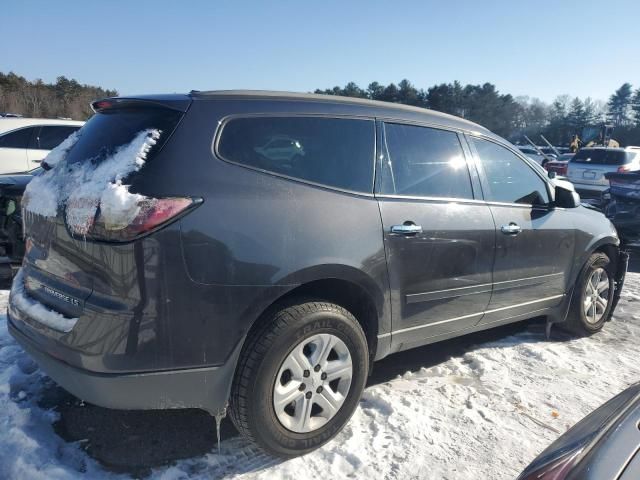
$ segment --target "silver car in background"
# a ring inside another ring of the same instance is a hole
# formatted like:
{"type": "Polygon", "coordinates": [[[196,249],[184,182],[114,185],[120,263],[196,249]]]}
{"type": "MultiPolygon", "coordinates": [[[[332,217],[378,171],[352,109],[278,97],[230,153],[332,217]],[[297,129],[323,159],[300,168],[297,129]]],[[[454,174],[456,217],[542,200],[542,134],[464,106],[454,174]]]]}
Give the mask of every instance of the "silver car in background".
{"type": "Polygon", "coordinates": [[[566,176],[574,185],[581,198],[597,203],[601,201],[602,193],[609,188],[609,182],[605,177],[605,173],[614,172],[621,173],[640,170],[640,147],[613,148],[599,147],[588,147],[580,150],[569,162],[566,176]]]}

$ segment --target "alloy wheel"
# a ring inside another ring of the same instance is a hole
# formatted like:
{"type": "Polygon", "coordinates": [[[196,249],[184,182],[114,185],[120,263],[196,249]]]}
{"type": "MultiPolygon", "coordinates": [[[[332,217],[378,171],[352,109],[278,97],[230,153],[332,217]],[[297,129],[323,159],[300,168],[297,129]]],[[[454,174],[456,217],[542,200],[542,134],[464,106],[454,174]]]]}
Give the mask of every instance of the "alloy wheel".
{"type": "Polygon", "coordinates": [[[273,404],[277,418],[284,427],[296,433],[307,433],[321,428],[335,416],[345,401],[350,389],[353,372],[351,355],[347,346],[339,337],[326,333],[314,335],[303,340],[292,349],[284,360],[279,370],[275,381],[273,395],[273,404]]]}

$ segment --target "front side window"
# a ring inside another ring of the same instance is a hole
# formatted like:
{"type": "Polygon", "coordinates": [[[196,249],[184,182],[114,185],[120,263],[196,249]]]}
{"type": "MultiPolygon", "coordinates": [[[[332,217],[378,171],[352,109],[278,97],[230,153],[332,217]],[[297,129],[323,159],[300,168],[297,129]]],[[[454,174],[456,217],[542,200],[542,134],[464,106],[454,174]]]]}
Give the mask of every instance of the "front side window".
{"type": "Polygon", "coordinates": [[[0,136],[0,148],[27,148],[32,134],[37,127],[29,127],[13,131],[0,136]]]}
{"type": "Polygon", "coordinates": [[[368,193],[372,192],[375,143],[375,123],[371,120],[349,119],[318,117],[262,117],[233,118],[224,125],[218,143],[217,152],[223,159],[251,167],[299,179],[347,190],[368,193]]]}
{"type": "Polygon", "coordinates": [[[57,146],[80,127],[70,126],[42,126],[37,136],[36,141],[36,145],[32,148],[47,150],[51,150],[57,146]]]}
{"type": "Polygon", "coordinates": [[[386,154],[382,170],[381,193],[399,195],[452,198],[473,199],[473,193],[470,176],[458,135],[454,132],[412,125],[385,123],[386,154]]]}
{"type": "Polygon", "coordinates": [[[488,183],[488,191],[484,192],[486,200],[507,203],[515,203],[533,205],[549,205],[549,198],[545,182],[520,158],[505,147],[489,141],[473,137],[470,138],[476,149],[488,183]]]}

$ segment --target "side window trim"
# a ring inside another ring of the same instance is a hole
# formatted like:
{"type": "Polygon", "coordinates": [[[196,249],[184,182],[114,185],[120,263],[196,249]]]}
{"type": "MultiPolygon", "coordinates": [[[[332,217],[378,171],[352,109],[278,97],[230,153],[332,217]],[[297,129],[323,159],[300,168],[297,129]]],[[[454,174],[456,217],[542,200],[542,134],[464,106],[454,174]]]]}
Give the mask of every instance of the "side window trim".
{"type": "Polygon", "coordinates": [[[553,208],[553,203],[554,195],[548,180],[541,175],[538,171],[529,164],[530,160],[523,155],[510,147],[494,140],[493,138],[475,133],[465,132],[466,140],[474,158],[473,162],[477,170],[482,188],[484,200],[489,204],[504,205],[526,208],[531,208],[543,210],[549,210],[553,208]],[[544,184],[550,200],[549,205],[539,205],[518,203],[493,201],[487,198],[484,192],[488,191],[489,185],[485,170],[483,166],[478,152],[471,139],[475,138],[492,143],[506,149],[522,161],[544,184]]]}
{"type": "Polygon", "coordinates": [[[375,191],[375,196],[383,198],[394,198],[411,199],[435,201],[450,201],[476,203],[483,200],[480,179],[474,165],[472,165],[474,158],[468,146],[463,132],[457,129],[451,128],[444,126],[411,121],[404,121],[400,119],[384,118],[376,118],[376,128],[378,140],[377,145],[375,191]],[[421,127],[426,128],[454,133],[456,135],[462,151],[468,173],[470,178],[472,194],[473,198],[455,197],[431,196],[396,194],[390,194],[382,193],[382,177],[384,169],[383,165],[389,155],[384,125],[387,124],[392,124],[421,127]]]}
{"type": "Polygon", "coordinates": [[[318,113],[267,112],[269,113],[247,113],[233,114],[225,116],[218,121],[214,132],[211,150],[215,158],[224,162],[244,168],[291,181],[314,186],[334,191],[355,195],[370,197],[374,197],[376,177],[379,139],[376,118],[371,116],[347,115],[318,113]],[[224,128],[226,124],[235,119],[250,118],[257,118],[290,118],[294,117],[305,118],[348,119],[367,121],[372,122],[374,131],[373,146],[374,154],[371,160],[371,170],[370,191],[366,192],[351,190],[292,176],[246,164],[226,158],[219,151],[219,145],[224,128]]]}

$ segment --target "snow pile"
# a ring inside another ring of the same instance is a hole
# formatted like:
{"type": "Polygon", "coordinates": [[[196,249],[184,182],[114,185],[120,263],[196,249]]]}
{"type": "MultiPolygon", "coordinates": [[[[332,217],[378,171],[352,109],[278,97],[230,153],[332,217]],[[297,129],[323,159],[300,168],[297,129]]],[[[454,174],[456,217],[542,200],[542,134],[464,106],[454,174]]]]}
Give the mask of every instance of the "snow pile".
{"type": "MultiPolygon", "coordinates": [[[[223,439],[221,456],[213,443],[210,453],[154,469],[149,478],[162,480],[226,478],[245,479],[359,478],[477,480],[513,479],[539,453],[562,433],[609,398],[640,379],[637,340],[640,336],[640,273],[630,273],[614,318],[601,333],[588,338],[574,339],[554,331],[552,340],[546,341],[542,325],[531,325],[519,333],[467,348],[462,341],[449,342],[391,356],[374,368],[373,384],[366,389],[358,410],[338,437],[320,449],[301,458],[280,462],[258,452],[240,437],[223,439]],[[418,371],[404,373],[382,383],[374,383],[382,370],[401,371],[399,364],[409,364],[418,371]],[[452,356],[444,356],[453,349],[458,351],[452,356]]],[[[0,316],[0,478],[104,479],[117,477],[102,469],[77,445],[63,443],[50,427],[56,416],[38,406],[38,398],[51,384],[7,334],[4,319],[0,316]]],[[[110,429],[112,425],[95,424],[95,429],[110,429]]],[[[129,441],[126,448],[133,448],[134,442],[129,441]]]]}
{"type": "Polygon", "coordinates": [[[13,306],[31,318],[39,322],[48,327],[61,332],[68,332],[72,330],[78,320],[77,318],[69,318],[65,317],[59,313],[46,308],[45,306],[29,297],[24,287],[24,276],[21,268],[16,275],[12,284],[11,293],[11,297],[13,306]]]}
{"type": "Polygon", "coordinates": [[[67,225],[75,234],[86,235],[93,224],[99,207],[106,224],[119,226],[127,224],[138,212],[138,202],[145,197],[130,193],[122,182],[127,176],[143,167],[149,150],[156,144],[161,132],[150,128],[138,133],[130,143],[117,147],[109,157],[101,160],[96,166],[95,158],[69,164],[64,157],[78,138],[65,140],[61,146],[67,143],[67,147],[58,151],[54,156],[54,167],[33,179],[26,187],[23,204],[26,215],[35,214],[47,217],[55,217],[59,208],[64,206],[67,225]]]}

